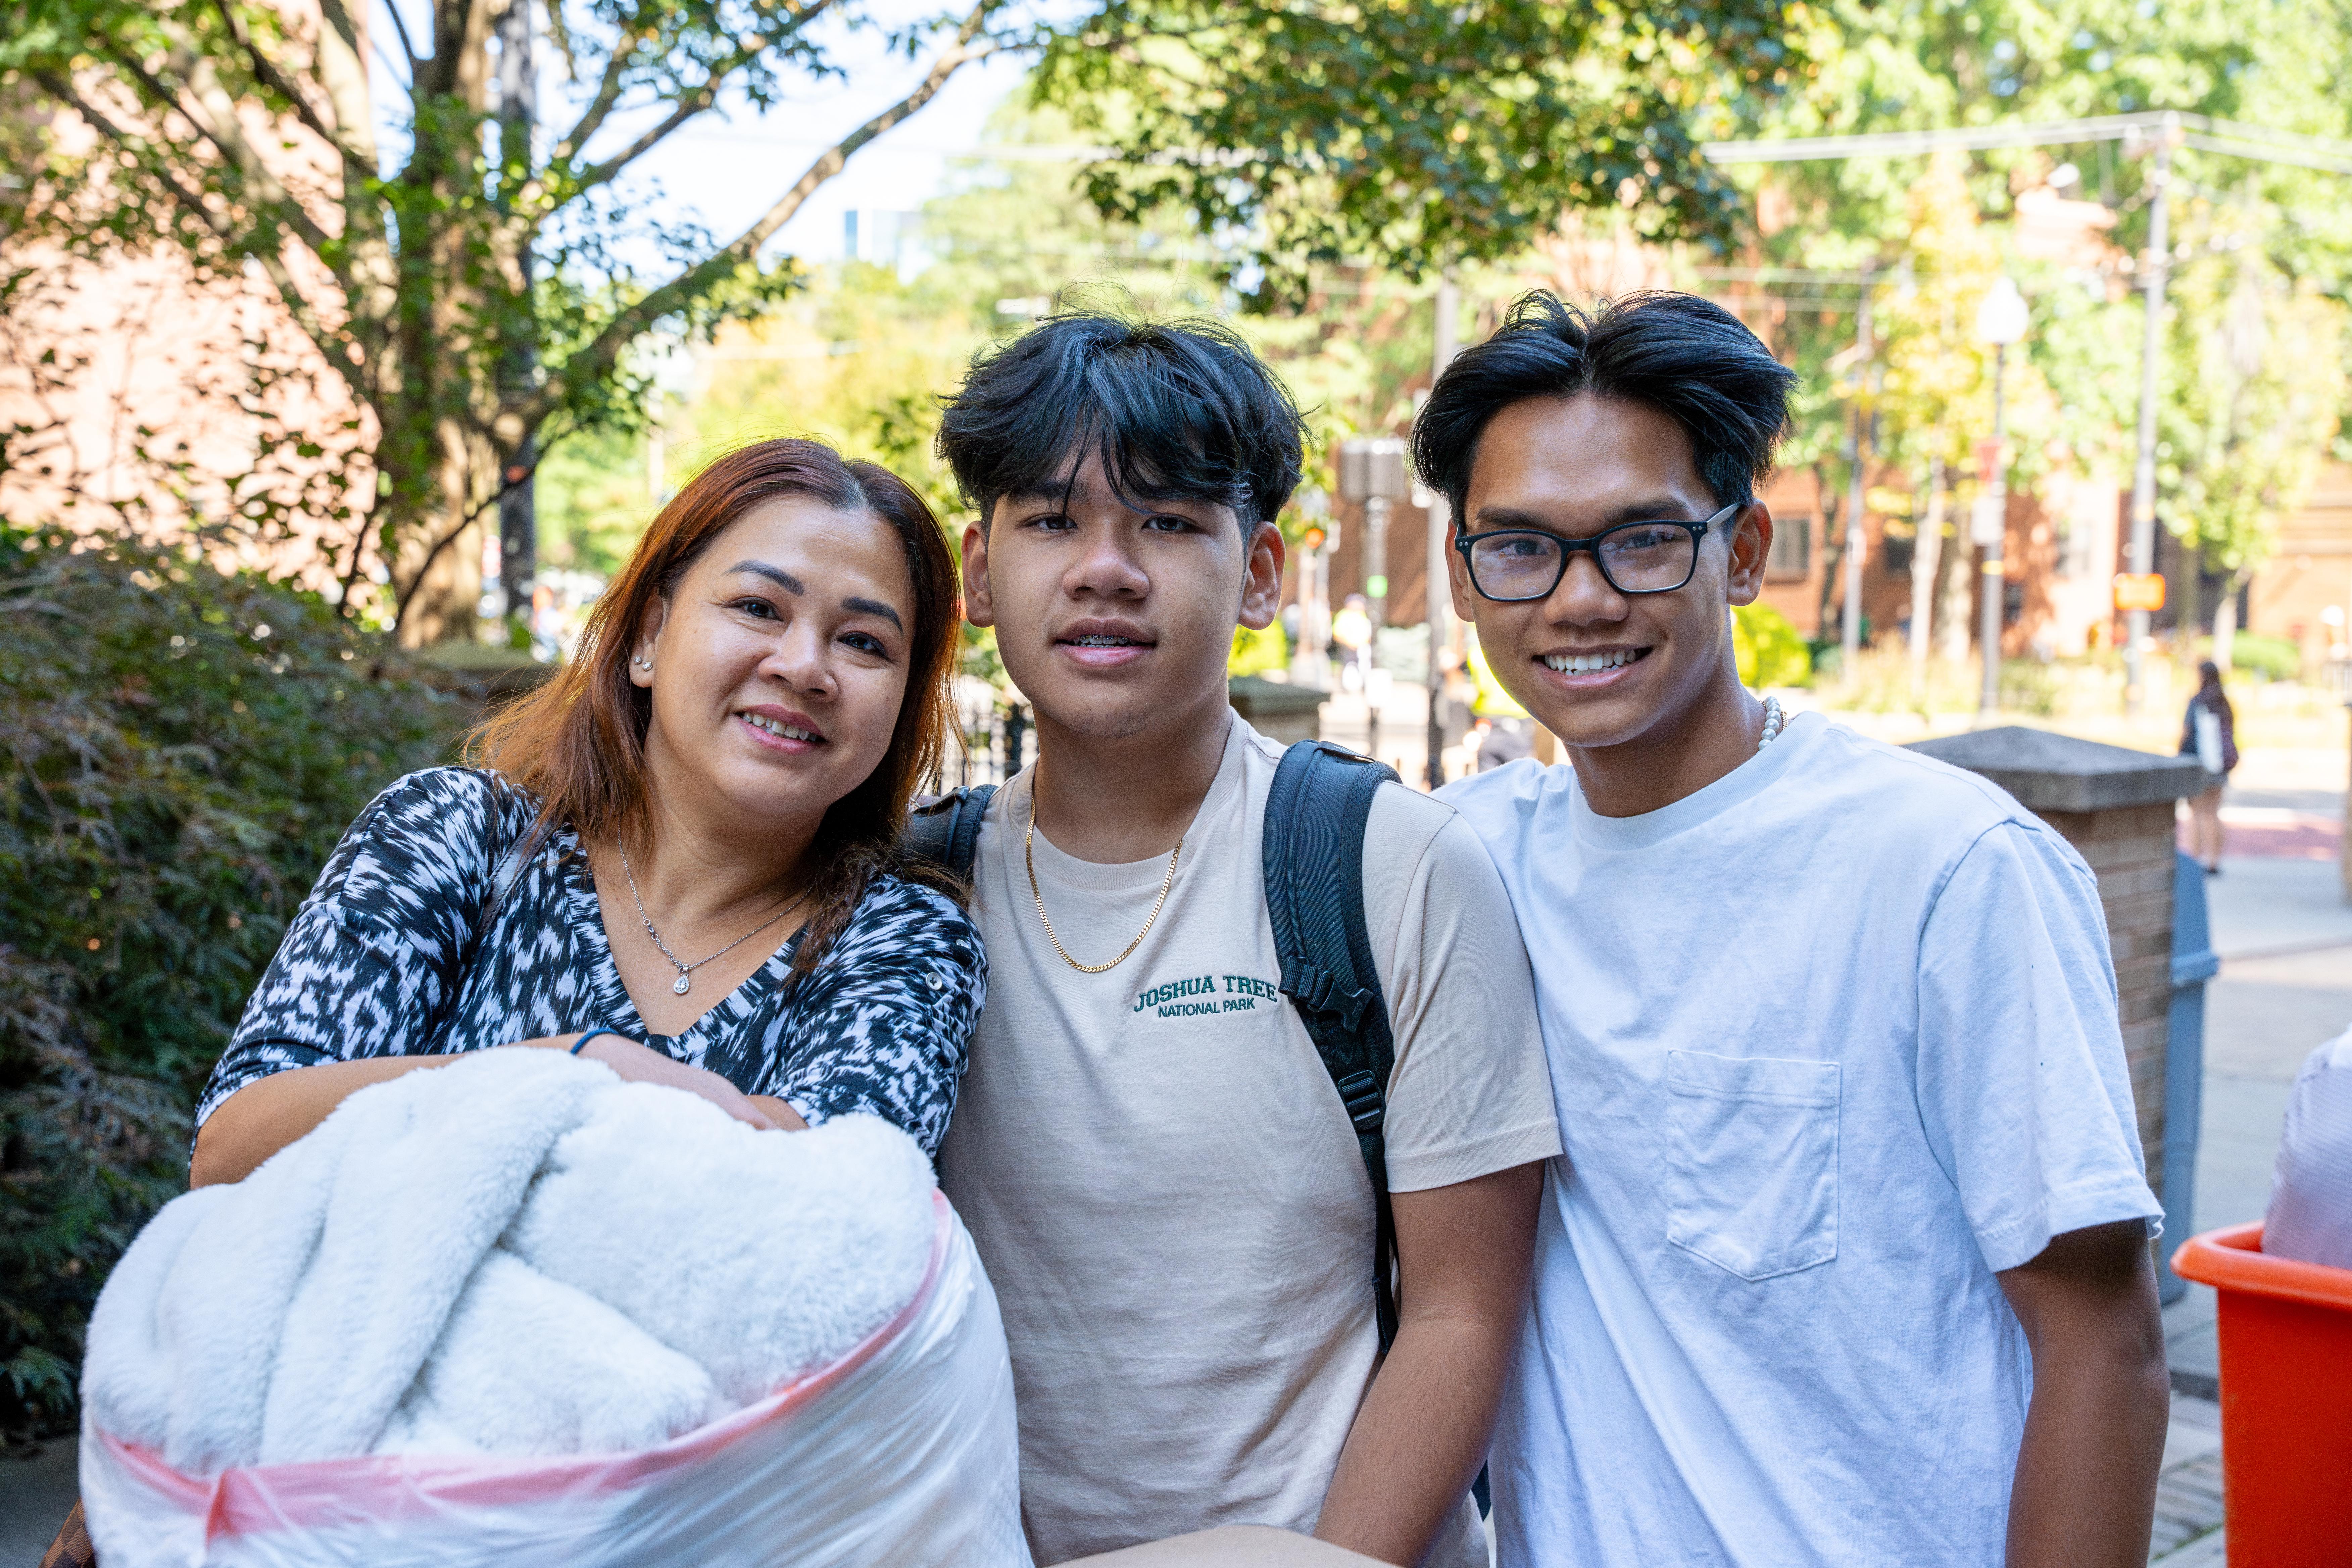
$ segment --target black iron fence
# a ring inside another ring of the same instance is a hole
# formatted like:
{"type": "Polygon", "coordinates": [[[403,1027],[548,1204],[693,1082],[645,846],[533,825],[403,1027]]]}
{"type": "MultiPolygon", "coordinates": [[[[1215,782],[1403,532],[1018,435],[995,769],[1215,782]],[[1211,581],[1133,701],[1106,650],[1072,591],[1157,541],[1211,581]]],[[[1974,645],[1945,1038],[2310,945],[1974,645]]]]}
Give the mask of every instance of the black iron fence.
{"type": "Polygon", "coordinates": [[[957,744],[951,744],[929,795],[974,784],[1000,784],[1017,773],[1028,760],[1031,721],[1027,707],[978,680],[960,681],[957,696],[957,744]]]}

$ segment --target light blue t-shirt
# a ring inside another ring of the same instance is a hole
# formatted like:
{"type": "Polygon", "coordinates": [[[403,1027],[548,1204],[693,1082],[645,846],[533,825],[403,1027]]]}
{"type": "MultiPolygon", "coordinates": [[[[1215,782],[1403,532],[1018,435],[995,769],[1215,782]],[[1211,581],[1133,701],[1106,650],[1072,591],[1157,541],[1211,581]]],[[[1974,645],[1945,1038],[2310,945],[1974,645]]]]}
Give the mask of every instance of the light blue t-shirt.
{"type": "Polygon", "coordinates": [[[1531,956],[1565,1153],[1551,1163],[1539,1226],[1533,1305],[1492,1456],[1500,1568],[1999,1567],[2031,1378],[2029,1349],[1994,1274],[2032,1260],[2056,1234],[2161,1212],[2144,1180],[2103,912],[2092,872],[2060,837],[1986,780],[1802,714],[1754,758],[1706,789],[1647,816],[1608,819],[1587,807],[1570,768],[1518,762],[1443,791],[1483,839],[1506,883],[1531,956]]]}

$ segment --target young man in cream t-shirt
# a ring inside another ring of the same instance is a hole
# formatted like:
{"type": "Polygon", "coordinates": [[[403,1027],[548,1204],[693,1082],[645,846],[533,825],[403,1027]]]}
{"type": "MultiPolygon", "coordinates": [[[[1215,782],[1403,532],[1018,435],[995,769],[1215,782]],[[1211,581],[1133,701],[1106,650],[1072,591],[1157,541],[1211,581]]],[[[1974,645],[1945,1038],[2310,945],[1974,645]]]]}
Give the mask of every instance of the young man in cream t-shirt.
{"type": "Polygon", "coordinates": [[[1223,676],[1235,624],[1268,625],[1277,605],[1283,546],[1273,520],[1298,478],[1297,416],[1271,373],[1225,333],[1082,316],[1054,319],[980,364],[945,417],[940,446],[982,517],[965,534],[968,614],[995,630],[1007,671],[1035,709],[1041,757],[991,802],[973,873],[974,906],[991,952],[992,993],[941,1158],[942,1180],[989,1265],[1011,1343],[1022,1428],[1024,1523],[1040,1564],[1226,1523],[1263,1523],[1306,1531],[1395,1563],[1482,1564],[1485,1543],[1466,1492],[1482,1462],[1524,1305],[1541,1163],[1559,1149],[1527,963],[1500,880],[1480,845],[1446,806],[1396,785],[1377,793],[1362,852],[1366,921],[1397,1048],[1385,1134],[1399,1247],[1399,1336],[1380,1361],[1371,1281],[1375,1205],[1347,1113],[1278,978],[1261,865],[1262,823],[1280,751],[1233,714],[1223,676]]]}

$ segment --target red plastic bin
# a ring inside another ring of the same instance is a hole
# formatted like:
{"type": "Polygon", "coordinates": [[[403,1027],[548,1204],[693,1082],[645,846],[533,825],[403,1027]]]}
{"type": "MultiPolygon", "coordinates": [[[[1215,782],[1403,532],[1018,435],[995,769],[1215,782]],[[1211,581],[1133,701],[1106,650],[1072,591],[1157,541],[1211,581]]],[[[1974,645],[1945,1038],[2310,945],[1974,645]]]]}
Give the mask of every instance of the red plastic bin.
{"type": "Polygon", "coordinates": [[[2261,1251],[2263,1226],[2258,1223],[2210,1231],[2182,1243],[2170,1262],[2175,1273],[2217,1289],[2227,1548],[2231,1568],[2344,1568],[2352,1563],[2352,1271],[2267,1256],[2261,1251]]]}

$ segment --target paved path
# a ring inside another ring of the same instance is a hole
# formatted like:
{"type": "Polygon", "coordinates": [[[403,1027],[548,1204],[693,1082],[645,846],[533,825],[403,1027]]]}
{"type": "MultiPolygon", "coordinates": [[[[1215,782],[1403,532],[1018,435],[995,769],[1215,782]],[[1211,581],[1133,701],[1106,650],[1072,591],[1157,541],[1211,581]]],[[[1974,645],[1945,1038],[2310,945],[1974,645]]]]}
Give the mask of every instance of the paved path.
{"type": "Polygon", "coordinates": [[[70,1440],[47,1443],[30,1458],[0,1457],[0,1568],[36,1568],[78,1495],[75,1446],[70,1440]]]}

